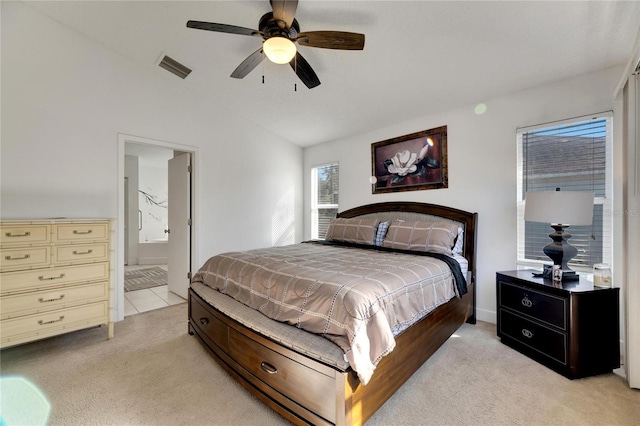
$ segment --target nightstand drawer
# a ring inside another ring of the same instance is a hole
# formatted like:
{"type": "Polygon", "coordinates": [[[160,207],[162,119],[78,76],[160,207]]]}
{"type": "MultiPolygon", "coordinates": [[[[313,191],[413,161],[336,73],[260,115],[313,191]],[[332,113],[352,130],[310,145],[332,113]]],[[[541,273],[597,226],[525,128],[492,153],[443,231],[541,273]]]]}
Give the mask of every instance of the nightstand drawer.
{"type": "Polygon", "coordinates": [[[525,345],[539,353],[565,365],[567,364],[567,335],[531,321],[525,318],[507,311],[499,309],[500,321],[500,328],[498,332],[500,336],[505,336],[515,340],[525,345]]]}
{"type": "Polygon", "coordinates": [[[505,307],[526,315],[548,324],[555,326],[563,330],[567,330],[567,300],[564,298],[544,293],[531,289],[500,281],[499,284],[499,307],[505,307]]]}

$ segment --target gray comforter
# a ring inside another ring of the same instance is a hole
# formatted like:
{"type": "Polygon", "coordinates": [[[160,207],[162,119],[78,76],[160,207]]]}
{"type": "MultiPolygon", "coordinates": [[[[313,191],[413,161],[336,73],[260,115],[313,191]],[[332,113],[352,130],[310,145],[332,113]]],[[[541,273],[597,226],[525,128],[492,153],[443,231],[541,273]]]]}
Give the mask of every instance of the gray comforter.
{"type": "Polygon", "coordinates": [[[444,262],[436,258],[340,246],[308,243],[222,254],[209,258],[191,280],[202,283],[231,297],[275,320],[284,322],[313,333],[322,335],[339,345],[345,353],[345,358],[357,373],[362,384],[367,384],[380,359],[395,348],[395,336],[439,306],[459,294],[450,267],[444,262]]]}

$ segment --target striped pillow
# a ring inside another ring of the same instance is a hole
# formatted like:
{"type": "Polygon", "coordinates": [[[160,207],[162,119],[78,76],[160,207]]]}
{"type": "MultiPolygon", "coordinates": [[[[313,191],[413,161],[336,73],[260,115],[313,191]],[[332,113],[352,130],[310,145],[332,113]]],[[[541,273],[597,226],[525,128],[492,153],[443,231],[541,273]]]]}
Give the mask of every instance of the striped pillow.
{"type": "Polygon", "coordinates": [[[390,221],[384,221],[386,222],[381,222],[379,223],[377,231],[375,241],[375,245],[377,246],[381,246],[390,225],[390,221]]]}
{"type": "Polygon", "coordinates": [[[458,233],[458,225],[453,223],[445,222],[405,221],[394,221],[390,226],[382,245],[384,247],[407,250],[432,252],[452,255],[452,248],[454,244],[454,240],[458,233]]]}
{"type": "Polygon", "coordinates": [[[338,218],[331,220],[325,238],[328,241],[344,242],[360,244],[373,245],[374,243],[379,222],[379,219],[338,218]]]}

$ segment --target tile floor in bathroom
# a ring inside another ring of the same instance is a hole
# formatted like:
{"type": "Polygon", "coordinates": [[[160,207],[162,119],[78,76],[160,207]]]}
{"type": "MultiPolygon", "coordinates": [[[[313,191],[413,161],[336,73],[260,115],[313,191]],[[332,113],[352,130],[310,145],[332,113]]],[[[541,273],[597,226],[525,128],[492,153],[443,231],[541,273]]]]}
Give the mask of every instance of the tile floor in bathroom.
{"type": "MultiPolygon", "coordinates": [[[[125,316],[131,315],[181,303],[187,303],[185,299],[169,291],[167,285],[147,289],[132,291],[124,293],[125,316]]],[[[124,271],[129,271],[139,269],[143,269],[155,267],[160,267],[166,270],[168,265],[126,265],[124,271]]]]}

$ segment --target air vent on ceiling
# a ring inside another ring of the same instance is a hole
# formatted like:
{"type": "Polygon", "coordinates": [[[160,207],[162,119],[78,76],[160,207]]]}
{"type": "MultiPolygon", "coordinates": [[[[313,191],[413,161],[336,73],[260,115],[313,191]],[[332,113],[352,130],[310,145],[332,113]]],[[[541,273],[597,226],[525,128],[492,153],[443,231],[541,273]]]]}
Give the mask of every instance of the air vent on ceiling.
{"type": "Polygon", "coordinates": [[[165,55],[159,63],[158,65],[164,69],[174,74],[183,79],[184,79],[190,74],[192,70],[180,63],[166,55],[165,55]]]}

